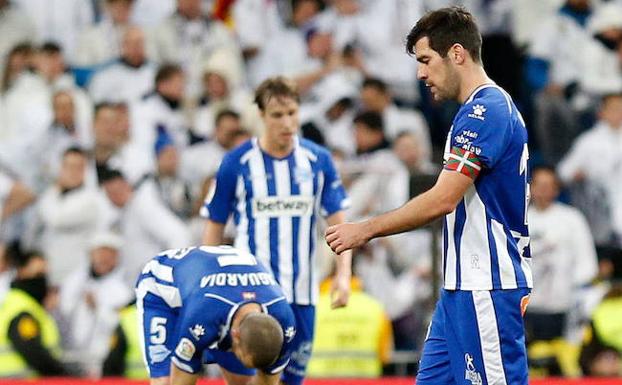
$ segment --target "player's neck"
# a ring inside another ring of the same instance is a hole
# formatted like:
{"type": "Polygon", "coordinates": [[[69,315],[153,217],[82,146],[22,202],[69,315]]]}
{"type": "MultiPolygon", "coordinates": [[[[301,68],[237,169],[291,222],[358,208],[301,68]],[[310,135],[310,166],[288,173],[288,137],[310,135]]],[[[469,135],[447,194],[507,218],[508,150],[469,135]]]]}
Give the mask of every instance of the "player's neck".
{"type": "Polygon", "coordinates": [[[294,148],[294,143],[293,141],[286,145],[280,145],[270,140],[265,134],[259,138],[258,142],[261,149],[266,153],[271,156],[275,158],[284,158],[288,156],[292,152],[294,148]]]}
{"type": "Polygon", "coordinates": [[[260,305],[256,303],[246,303],[241,306],[236,312],[232,321],[231,328],[237,328],[241,322],[245,317],[247,315],[251,313],[262,312],[262,309],[260,305]]]}
{"type": "Polygon", "coordinates": [[[474,91],[479,87],[486,84],[495,84],[487,75],[485,71],[480,65],[474,65],[464,72],[462,76],[462,83],[458,100],[462,104],[464,104],[474,91]]]}

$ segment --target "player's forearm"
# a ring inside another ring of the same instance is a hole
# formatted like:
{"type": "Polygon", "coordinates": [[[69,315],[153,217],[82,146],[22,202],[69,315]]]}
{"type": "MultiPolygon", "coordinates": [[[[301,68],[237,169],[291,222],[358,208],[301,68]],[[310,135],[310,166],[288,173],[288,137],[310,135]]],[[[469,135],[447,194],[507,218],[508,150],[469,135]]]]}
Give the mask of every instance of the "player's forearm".
{"type": "Polygon", "coordinates": [[[211,246],[217,246],[222,244],[224,235],[224,229],[225,225],[220,223],[215,222],[208,219],[206,222],[202,240],[204,245],[211,246]]]}
{"type": "MultiPolygon", "coordinates": [[[[336,255],[336,276],[351,276],[351,268],[352,256],[351,249],[340,254],[336,255]]],[[[328,225],[330,226],[343,223],[345,222],[345,215],[343,211],[339,211],[326,218],[328,225]]]]}

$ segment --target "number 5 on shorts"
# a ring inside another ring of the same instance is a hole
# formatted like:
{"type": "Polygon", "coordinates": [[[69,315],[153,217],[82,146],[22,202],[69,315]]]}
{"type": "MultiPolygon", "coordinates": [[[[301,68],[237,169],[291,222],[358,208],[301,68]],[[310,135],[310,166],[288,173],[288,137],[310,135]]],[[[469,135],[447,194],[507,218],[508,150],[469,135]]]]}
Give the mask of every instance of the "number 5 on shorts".
{"type": "Polygon", "coordinates": [[[166,326],[167,319],[163,317],[154,317],[151,319],[150,330],[150,342],[153,344],[164,344],[166,340],[166,329],[165,324],[166,326]]]}

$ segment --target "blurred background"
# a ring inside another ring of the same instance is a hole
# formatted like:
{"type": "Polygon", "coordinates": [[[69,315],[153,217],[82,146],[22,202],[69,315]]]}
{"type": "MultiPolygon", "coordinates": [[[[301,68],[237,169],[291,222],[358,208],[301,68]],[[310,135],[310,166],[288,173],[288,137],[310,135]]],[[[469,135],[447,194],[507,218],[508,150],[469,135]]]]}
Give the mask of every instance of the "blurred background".
{"type": "MultiPolygon", "coordinates": [[[[483,37],[483,60],[489,76],[509,92],[524,116],[530,134],[531,202],[529,211],[535,287],[525,318],[530,367],[533,377],[617,377],[622,375],[622,89],[622,0],[0,0],[0,376],[56,375],[98,378],[107,376],[145,378],[137,330],[132,284],[144,262],[162,250],[199,243],[204,221],[198,214],[224,153],[262,130],[252,91],[266,76],[283,75],[294,78],[302,95],[300,113],[301,135],[331,149],[353,203],[347,218],[355,221],[396,207],[433,185],[441,168],[445,140],[458,104],[435,102],[416,76],[417,62],[405,53],[404,38],[424,11],[448,5],[463,5],[477,17],[483,37]],[[28,292],[22,299],[9,295],[11,286],[28,292]],[[24,309],[36,314],[35,320],[24,315],[24,309]],[[38,364],[26,365],[20,355],[38,364]]],[[[314,354],[309,365],[309,377],[356,377],[413,376],[439,285],[440,223],[419,230],[374,241],[354,254],[353,298],[347,310],[329,311],[327,291],[332,268],[328,249],[317,262],[323,274],[314,354]]],[[[205,376],[218,376],[218,372],[207,366],[205,376]]]]}

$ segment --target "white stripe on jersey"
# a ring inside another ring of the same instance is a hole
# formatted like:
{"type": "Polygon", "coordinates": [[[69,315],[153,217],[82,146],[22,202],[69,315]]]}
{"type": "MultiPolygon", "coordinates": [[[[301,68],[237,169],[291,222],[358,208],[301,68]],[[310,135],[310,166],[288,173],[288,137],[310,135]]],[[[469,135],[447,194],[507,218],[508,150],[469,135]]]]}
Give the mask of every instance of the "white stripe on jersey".
{"type": "MultiPolygon", "coordinates": [[[[311,293],[309,293],[312,266],[309,265],[310,234],[316,234],[311,232],[311,216],[301,216],[299,222],[299,227],[297,244],[298,250],[298,269],[299,273],[296,281],[295,288],[296,302],[300,304],[311,304],[311,293]]],[[[311,173],[312,171],[308,151],[298,151],[294,152],[296,167],[300,169],[305,173],[311,173]]],[[[300,181],[299,185],[300,195],[305,196],[313,196],[313,180],[309,179],[305,181],[300,181]]],[[[318,205],[320,200],[316,198],[316,205],[318,205]]],[[[316,207],[314,212],[318,212],[316,207]]]]}
{"type": "Polygon", "coordinates": [[[144,364],[148,372],[151,372],[149,367],[145,341],[144,332],[140,332],[145,330],[144,325],[144,299],[147,293],[146,289],[141,282],[135,290],[136,294],[137,317],[138,329],[139,345],[141,348],[142,355],[144,364]]]}
{"type": "Polygon", "coordinates": [[[155,277],[163,281],[173,283],[173,271],[172,267],[160,264],[157,260],[153,259],[146,264],[142,271],[142,274],[147,274],[151,272],[155,277]]]}
{"type": "Polygon", "coordinates": [[[138,287],[135,291],[142,293],[142,292],[146,293],[148,292],[153,294],[161,298],[172,308],[181,307],[182,303],[181,296],[179,290],[175,287],[161,284],[156,282],[154,278],[146,278],[141,280],[138,287]]]}
{"type": "Polygon", "coordinates": [[[527,283],[528,287],[533,287],[532,265],[532,260],[531,258],[527,258],[521,257],[521,268],[526,278],[527,283]]]}
{"type": "MultiPolygon", "coordinates": [[[[282,215],[277,217],[278,223],[278,259],[279,283],[288,301],[293,302],[293,279],[293,241],[292,236],[293,232],[292,225],[293,217],[282,215]]],[[[287,197],[291,195],[290,176],[289,164],[287,160],[272,160],[273,166],[276,190],[276,196],[287,197]]]]}
{"type": "MultiPolygon", "coordinates": [[[[249,168],[252,187],[252,199],[268,196],[267,177],[263,160],[263,155],[258,145],[254,145],[249,156],[249,168]]],[[[269,217],[254,218],[254,236],[256,256],[266,267],[270,268],[270,244],[269,217]]]]}
{"type": "Polygon", "coordinates": [[[234,243],[235,248],[246,251],[250,253],[249,243],[248,228],[249,223],[247,215],[247,208],[246,191],[244,187],[244,180],[242,175],[239,174],[236,185],[236,197],[239,197],[237,202],[236,209],[239,214],[239,221],[236,227],[236,235],[234,243]]]}
{"type": "Polygon", "coordinates": [[[466,217],[460,242],[460,288],[463,290],[491,290],[493,286],[491,271],[491,257],[489,248],[487,226],[486,209],[476,190],[475,185],[472,185],[466,193],[463,200],[465,205],[466,217]],[[490,280],[485,287],[484,283],[487,278],[490,280]]]}
{"type": "Polygon", "coordinates": [[[446,216],[447,242],[447,250],[446,254],[444,287],[449,290],[455,290],[457,285],[456,267],[457,261],[457,257],[455,247],[455,240],[454,236],[456,212],[454,211],[446,216]]]}
{"type": "Polygon", "coordinates": [[[512,261],[507,248],[507,238],[502,224],[491,218],[491,227],[496,247],[500,271],[500,278],[501,284],[504,289],[514,289],[518,287],[512,261]]]}
{"type": "Polygon", "coordinates": [[[472,293],[479,332],[483,361],[487,383],[491,385],[506,385],[507,383],[505,376],[500,346],[500,341],[498,328],[493,301],[489,291],[473,291],[472,293]]]}

